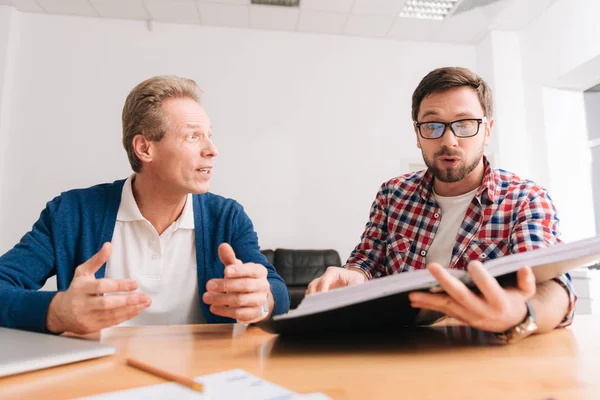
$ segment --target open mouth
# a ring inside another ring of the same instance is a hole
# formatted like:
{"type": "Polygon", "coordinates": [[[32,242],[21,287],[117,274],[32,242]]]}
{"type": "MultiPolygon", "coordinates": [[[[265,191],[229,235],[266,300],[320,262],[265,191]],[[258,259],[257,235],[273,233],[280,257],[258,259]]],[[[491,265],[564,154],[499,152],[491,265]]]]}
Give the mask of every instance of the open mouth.
{"type": "Polygon", "coordinates": [[[212,167],[205,167],[207,168],[203,168],[196,170],[199,172],[207,174],[210,174],[212,167]]]}
{"type": "Polygon", "coordinates": [[[453,165],[459,162],[459,158],[457,157],[450,157],[442,156],[444,157],[439,157],[439,160],[444,164],[449,165],[453,165]]]}

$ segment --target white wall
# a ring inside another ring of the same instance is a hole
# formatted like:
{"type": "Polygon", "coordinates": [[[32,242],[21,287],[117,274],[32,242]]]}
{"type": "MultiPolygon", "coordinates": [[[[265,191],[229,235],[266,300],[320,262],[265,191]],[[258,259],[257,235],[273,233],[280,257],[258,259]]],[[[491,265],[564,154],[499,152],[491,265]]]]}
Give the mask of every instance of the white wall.
{"type": "Polygon", "coordinates": [[[549,160],[548,169],[550,178],[549,186],[554,189],[551,193],[559,211],[560,223],[563,239],[567,241],[584,238],[595,235],[595,225],[591,175],[592,171],[592,164],[591,153],[588,144],[584,101],[582,92],[569,91],[550,88],[545,88],[543,93],[544,123],[547,128],[546,139],[549,160]]]}
{"type": "MultiPolygon", "coordinates": [[[[6,162],[8,154],[10,134],[9,129],[11,113],[12,100],[11,96],[12,92],[13,75],[15,70],[15,56],[17,49],[19,28],[18,24],[20,15],[13,7],[4,6],[0,6],[0,188],[4,188],[5,173],[1,171],[8,171],[8,166],[6,162]]],[[[6,233],[6,229],[0,229],[0,243],[2,243],[6,233]]],[[[2,205],[4,198],[0,189],[0,210],[4,209],[2,205]]]]}
{"type": "Polygon", "coordinates": [[[473,46],[404,42],[294,33],[226,29],[156,23],[155,32],[148,32],[142,22],[21,14],[13,92],[8,169],[2,170],[0,224],[6,232],[0,244],[0,253],[11,247],[36,219],[45,202],[63,190],[126,177],[130,171],[121,144],[120,112],[127,92],[140,81],[155,74],[176,74],[194,78],[205,91],[205,105],[215,128],[214,139],[221,152],[216,162],[212,191],[241,201],[254,221],[263,248],[335,248],[344,260],[358,241],[368,217],[370,205],[381,182],[405,172],[409,162],[422,160],[411,129],[410,97],[419,80],[434,67],[460,65],[476,70],[476,54],[473,46]]]}
{"type": "MultiPolygon", "coordinates": [[[[527,117],[527,131],[531,149],[530,160],[533,176],[550,190],[561,217],[561,229],[565,242],[593,235],[596,233],[592,194],[591,156],[587,141],[587,130],[582,91],[600,83],[600,27],[597,22],[597,17],[600,13],[600,2],[596,0],[558,0],[520,34],[527,117]]],[[[577,313],[589,313],[592,309],[590,305],[599,295],[592,292],[598,284],[581,275],[587,271],[573,271],[573,282],[576,292],[581,295],[577,307],[577,313]]]]}
{"type": "Polygon", "coordinates": [[[520,60],[522,56],[519,38],[517,32],[509,32],[491,31],[488,36],[492,52],[491,56],[493,72],[492,79],[489,83],[493,89],[495,104],[494,116],[495,120],[494,130],[495,144],[495,159],[497,166],[515,173],[524,178],[531,178],[531,174],[528,156],[531,150],[526,139],[526,112],[524,104],[524,86],[521,63],[514,60],[520,60]]]}
{"type": "MultiPolygon", "coordinates": [[[[494,65],[494,47],[492,43],[491,35],[486,35],[480,43],[476,47],[476,58],[477,72],[492,88],[494,104],[497,108],[498,98],[494,85],[494,74],[495,70],[494,65]]],[[[493,167],[502,167],[496,162],[499,145],[499,139],[497,124],[496,124],[492,132],[492,137],[489,146],[485,148],[485,153],[492,164],[493,167]]]]}
{"type": "Polygon", "coordinates": [[[521,57],[517,33],[510,32],[490,31],[476,47],[478,72],[492,89],[494,104],[494,127],[492,133],[492,140],[486,151],[492,165],[518,174],[523,177],[528,177],[528,163],[526,157],[522,157],[529,149],[525,146],[521,146],[515,150],[514,143],[522,137],[524,112],[523,107],[523,86],[520,63],[514,63],[521,57]]]}
{"type": "Polygon", "coordinates": [[[584,100],[585,106],[587,131],[589,140],[595,140],[600,139],[600,89],[595,91],[590,91],[584,92],[584,100]]]}
{"type": "Polygon", "coordinates": [[[600,234],[600,91],[589,91],[584,93],[584,100],[586,116],[586,121],[588,138],[591,142],[590,148],[592,159],[592,188],[594,207],[595,218],[596,234],[600,234]]]}
{"type": "Polygon", "coordinates": [[[590,153],[587,147],[587,138],[581,90],[596,85],[600,76],[600,70],[591,67],[600,62],[600,27],[597,23],[597,17],[600,13],[600,2],[596,0],[557,0],[546,12],[535,20],[520,34],[527,115],[527,132],[530,139],[532,175],[551,190],[561,214],[563,237],[567,241],[595,234],[592,202],[590,153]]]}

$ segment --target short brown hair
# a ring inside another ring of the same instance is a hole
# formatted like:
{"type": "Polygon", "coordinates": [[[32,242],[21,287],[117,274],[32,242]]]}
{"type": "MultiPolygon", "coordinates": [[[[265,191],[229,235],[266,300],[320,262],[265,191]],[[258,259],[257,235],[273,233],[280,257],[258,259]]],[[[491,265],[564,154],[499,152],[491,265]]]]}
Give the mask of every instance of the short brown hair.
{"type": "Polygon", "coordinates": [[[123,108],[122,116],[123,134],[122,141],[133,171],[140,172],[142,165],[133,148],[133,140],[135,136],[140,134],[152,141],[160,141],[168,129],[169,121],[162,109],[162,103],[166,100],[172,98],[189,98],[200,103],[201,91],[194,80],[175,76],[156,76],[142,82],[132,89],[128,95],[123,108]]]}
{"type": "Polygon", "coordinates": [[[426,97],[434,93],[446,91],[457,87],[468,86],[473,88],[477,92],[481,106],[484,110],[487,117],[490,118],[493,116],[493,102],[491,89],[485,81],[478,75],[468,69],[459,67],[446,67],[434,70],[425,76],[421,81],[415,90],[412,97],[412,117],[413,121],[417,121],[421,103],[426,97]]]}

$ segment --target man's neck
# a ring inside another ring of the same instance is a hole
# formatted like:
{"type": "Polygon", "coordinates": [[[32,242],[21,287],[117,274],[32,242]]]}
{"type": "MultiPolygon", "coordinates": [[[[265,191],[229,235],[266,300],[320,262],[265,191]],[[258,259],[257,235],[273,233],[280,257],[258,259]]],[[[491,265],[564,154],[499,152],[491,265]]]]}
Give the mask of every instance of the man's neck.
{"type": "Polygon", "coordinates": [[[484,175],[484,164],[482,159],[475,169],[461,180],[457,182],[443,182],[435,178],[433,185],[436,194],[445,197],[451,197],[458,196],[473,191],[481,185],[484,175]]]}
{"type": "Polygon", "coordinates": [[[134,198],[141,213],[152,225],[160,236],[173,222],[179,218],[182,213],[186,203],[187,195],[179,193],[177,194],[169,193],[169,191],[157,184],[155,180],[149,178],[142,173],[135,175],[132,181],[132,190],[134,198]]]}

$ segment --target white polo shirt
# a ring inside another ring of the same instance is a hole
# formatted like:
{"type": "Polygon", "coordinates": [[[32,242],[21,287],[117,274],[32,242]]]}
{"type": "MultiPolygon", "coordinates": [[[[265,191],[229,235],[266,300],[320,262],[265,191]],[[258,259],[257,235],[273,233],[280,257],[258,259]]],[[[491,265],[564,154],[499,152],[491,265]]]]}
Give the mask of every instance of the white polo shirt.
{"type": "Polygon", "coordinates": [[[152,300],[151,306],[141,312],[134,318],[121,324],[122,326],[143,325],[195,324],[205,322],[200,307],[198,287],[193,206],[192,195],[189,193],[181,216],[160,235],[146,218],[141,214],[132,192],[132,176],[125,181],[112,240],[112,254],[106,265],[105,277],[112,279],[134,279],[139,283],[139,291],[146,293],[152,300]]]}

